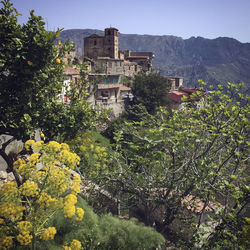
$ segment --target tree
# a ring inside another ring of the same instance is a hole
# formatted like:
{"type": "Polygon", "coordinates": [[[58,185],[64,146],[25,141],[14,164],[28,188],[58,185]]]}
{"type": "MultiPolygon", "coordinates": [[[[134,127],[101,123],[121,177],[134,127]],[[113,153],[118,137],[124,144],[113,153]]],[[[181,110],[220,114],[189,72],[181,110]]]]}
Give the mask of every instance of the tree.
{"type": "MultiPolygon", "coordinates": [[[[114,161],[113,165],[109,165],[110,170],[109,176],[103,177],[103,181],[116,186],[116,193],[120,194],[121,202],[127,203],[128,200],[144,214],[144,220],[147,225],[156,225],[157,229],[168,236],[171,231],[170,225],[177,219],[181,221],[182,229],[186,223],[189,229],[193,229],[193,236],[200,231],[204,214],[210,210],[210,220],[216,223],[216,228],[211,228],[212,232],[209,238],[205,238],[208,242],[217,241],[217,246],[221,246],[234,234],[229,245],[235,247],[240,246],[244,247],[244,233],[243,228],[245,224],[246,209],[249,204],[249,172],[247,165],[249,158],[249,98],[240,93],[239,86],[229,83],[224,94],[221,89],[211,92],[204,101],[203,106],[199,109],[187,106],[185,110],[174,110],[171,115],[163,109],[147,123],[141,122],[127,123],[127,127],[119,131],[116,135],[116,148],[117,152],[113,157],[114,161]],[[202,204],[196,221],[193,213],[186,213],[190,209],[196,209],[198,203],[202,204]]],[[[189,240],[185,243],[192,247],[203,238],[189,240]]],[[[180,234],[175,240],[185,236],[180,234]]]]}
{"type": "MultiPolygon", "coordinates": [[[[1,143],[0,154],[8,165],[8,171],[12,171],[17,176],[13,168],[13,163],[16,159],[16,155],[7,155],[5,149],[13,140],[18,139],[25,141],[34,135],[35,129],[40,129],[46,136],[47,140],[55,139],[61,142],[74,137],[78,131],[90,128],[95,124],[97,115],[85,99],[87,85],[86,80],[78,83],[81,88],[77,89],[76,95],[76,89],[72,87],[72,100],[70,104],[66,104],[59,101],[59,96],[62,90],[64,65],[62,59],[66,51],[71,50],[73,45],[68,42],[55,46],[56,39],[60,33],[60,29],[54,33],[46,31],[41,17],[34,15],[34,11],[30,11],[30,17],[27,23],[22,25],[17,24],[18,12],[8,0],[1,2],[3,6],[0,10],[0,114],[0,135],[9,135],[13,137],[9,140],[1,143]]],[[[83,69],[81,66],[81,74],[84,78],[83,69]]]]}
{"type": "MultiPolygon", "coordinates": [[[[26,24],[20,25],[17,22],[18,13],[9,1],[6,0],[2,2],[3,7],[0,11],[0,41],[1,45],[0,50],[0,113],[1,120],[0,125],[0,134],[8,134],[20,139],[26,140],[34,133],[34,129],[40,128],[46,135],[47,139],[57,139],[61,141],[68,139],[75,135],[78,130],[92,126],[95,116],[94,112],[88,103],[82,98],[87,88],[85,81],[77,95],[72,93],[73,99],[70,105],[66,105],[60,102],[58,97],[61,93],[62,89],[64,65],[62,59],[66,51],[71,50],[73,45],[68,42],[55,46],[56,39],[60,33],[60,29],[54,33],[46,31],[41,17],[34,16],[34,11],[30,11],[30,18],[26,24]]],[[[72,91],[76,90],[72,86],[72,91]]]]}
{"type": "Polygon", "coordinates": [[[168,101],[167,94],[170,88],[170,84],[168,82],[167,78],[161,76],[159,72],[152,72],[148,74],[142,73],[137,74],[134,78],[132,85],[132,93],[133,93],[135,97],[136,103],[144,105],[149,113],[154,113],[157,107],[164,106],[168,103],[168,101]]]}

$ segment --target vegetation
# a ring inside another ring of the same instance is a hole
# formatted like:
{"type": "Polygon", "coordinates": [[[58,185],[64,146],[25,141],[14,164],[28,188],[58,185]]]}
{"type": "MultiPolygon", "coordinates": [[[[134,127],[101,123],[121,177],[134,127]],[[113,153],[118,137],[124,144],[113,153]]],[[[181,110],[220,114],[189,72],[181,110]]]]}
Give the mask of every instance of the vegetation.
{"type": "Polygon", "coordinates": [[[56,47],[55,42],[60,33],[60,29],[54,33],[46,31],[41,17],[34,16],[34,11],[30,11],[30,18],[26,24],[20,25],[17,22],[18,12],[14,9],[9,1],[2,1],[3,7],[0,11],[0,30],[1,34],[0,61],[0,112],[1,116],[0,129],[1,134],[8,134],[13,136],[18,139],[26,140],[33,134],[35,129],[39,128],[45,133],[47,139],[57,139],[61,141],[74,137],[77,131],[82,129],[91,127],[95,119],[95,115],[87,102],[81,98],[87,89],[79,86],[77,94],[72,93],[72,102],[68,105],[64,105],[58,98],[62,91],[64,66],[62,62],[65,52],[71,49],[73,45],[68,42],[64,44],[60,44],[56,47]],[[80,96],[79,91],[82,93],[80,96]]]}
{"type": "MultiPolygon", "coordinates": [[[[59,210],[63,210],[64,216],[77,222],[82,220],[84,213],[84,209],[74,206],[77,202],[77,195],[80,191],[80,187],[81,179],[76,173],[71,181],[71,169],[75,169],[75,165],[79,164],[80,158],[75,154],[69,151],[68,145],[64,143],[60,144],[54,141],[50,141],[47,145],[42,141],[36,142],[32,140],[28,140],[25,144],[26,150],[33,153],[27,158],[23,157],[14,162],[14,169],[21,178],[22,182],[8,182],[1,187],[0,194],[0,218],[1,222],[0,233],[0,241],[2,249],[15,248],[31,245],[32,249],[36,249],[37,245],[41,241],[53,240],[57,230],[54,226],[48,226],[49,219],[54,216],[55,212],[59,210]],[[41,171],[37,166],[38,166],[42,167],[41,171]]],[[[81,242],[75,241],[78,246],[73,249],[81,249],[81,242]]]]}
{"type": "Polygon", "coordinates": [[[132,86],[132,93],[133,93],[135,97],[136,103],[141,104],[146,107],[147,111],[152,114],[156,111],[156,108],[162,106],[166,106],[168,102],[167,95],[168,92],[170,88],[167,78],[161,76],[159,72],[152,72],[148,74],[142,73],[137,74],[134,78],[132,86]]]}
{"type": "MultiPolygon", "coordinates": [[[[163,236],[181,249],[249,249],[250,226],[248,213],[250,187],[249,182],[249,97],[243,94],[240,89],[244,84],[237,85],[228,83],[226,87],[219,85],[206,96],[200,91],[191,97],[200,100],[199,107],[187,105],[184,109],[168,112],[166,107],[160,107],[167,105],[166,92],[169,87],[166,79],[158,73],[140,74],[135,77],[132,90],[137,99],[121,117],[109,124],[109,128],[103,133],[107,139],[94,129],[99,117],[90,107],[86,100],[89,83],[86,79],[86,65],[79,65],[82,79],[70,89],[71,101],[68,105],[62,103],[57,99],[62,87],[63,75],[63,53],[72,47],[69,43],[53,46],[59,31],[53,34],[45,30],[41,17],[36,17],[32,11],[29,21],[23,25],[17,25],[17,12],[7,0],[0,11],[0,32],[1,36],[0,59],[0,134],[11,135],[11,139],[1,143],[0,154],[8,165],[7,171],[13,173],[16,181],[4,183],[0,190],[0,248],[31,249],[78,249],[148,249],[159,248],[165,244],[163,236]],[[128,214],[136,216],[150,228],[146,227],[135,220],[122,220],[106,214],[106,204],[91,189],[104,192],[114,202],[113,207],[117,214],[128,214]],[[33,136],[35,130],[41,130],[42,141],[28,140],[21,152],[13,152],[7,153],[6,148],[15,139],[25,140],[33,136]],[[99,215],[95,214],[86,202],[78,196],[81,182],[88,188],[87,197],[99,215]],[[154,228],[162,234],[157,233],[154,228]]],[[[199,82],[205,88],[205,82],[199,82]]]]}
{"type": "MultiPolygon", "coordinates": [[[[177,241],[183,240],[187,246],[193,248],[197,242],[202,242],[206,245],[219,247],[226,246],[230,248],[245,247],[243,226],[246,225],[246,209],[249,203],[249,172],[247,165],[249,158],[249,98],[239,93],[239,86],[232,84],[228,84],[225,95],[221,90],[211,91],[199,108],[187,106],[185,110],[175,110],[170,114],[164,109],[160,110],[156,115],[149,117],[148,121],[128,122],[116,132],[116,152],[113,156],[113,164],[109,164],[109,176],[101,178],[103,181],[116,188],[114,193],[119,194],[120,201],[134,208],[135,213],[140,213],[144,222],[148,225],[156,225],[157,230],[169,236],[177,233],[172,240],[177,241]],[[201,229],[209,210],[208,229],[212,231],[209,237],[202,236],[201,229]],[[173,226],[177,221],[182,228],[179,233],[172,230],[173,226]],[[190,209],[194,211],[199,208],[199,213],[188,212],[190,209]],[[227,245],[224,241],[234,236],[227,245]],[[213,223],[218,226],[209,226],[213,223]]],[[[201,97],[201,93],[197,94],[201,97]]]]}
{"type": "Polygon", "coordinates": [[[81,222],[76,224],[73,220],[70,220],[64,217],[62,213],[58,213],[54,218],[53,223],[57,228],[58,232],[55,237],[55,243],[60,245],[65,241],[72,241],[74,238],[84,243],[82,244],[83,249],[152,249],[164,245],[165,241],[163,237],[152,229],[153,228],[146,227],[135,220],[122,220],[109,215],[97,216],[82,198],[79,198],[77,205],[82,208],[85,212],[84,218],[81,222]]]}
{"type": "MultiPolygon", "coordinates": [[[[59,34],[59,30],[54,34],[46,31],[41,17],[35,16],[32,10],[27,24],[21,25],[17,24],[18,13],[9,1],[5,0],[1,2],[3,6],[0,10],[0,30],[1,36],[0,59],[0,110],[1,114],[0,135],[8,135],[12,138],[1,142],[0,154],[7,163],[7,171],[13,173],[15,180],[1,186],[0,193],[0,249],[7,249],[11,248],[20,249],[28,248],[33,249],[57,249],[62,248],[79,250],[88,238],[91,249],[113,249],[112,243],[124,249],[134,244],[139,249],[152,248],[164,243],[164,238],[151,229],[128,221],[121,221],[110,216],[104,216],[98,225],[92,224],[88,231],[80,222],[84,215],[84,210],[76,205],[81,181],[80,175],[71,172],[81,159],[76,154],[71,152],[67,143],[59,143],[53,140],[63,141],[73,139],[77,140],[76,134],[87,133],[98,121],[98,116],[85,100],[87,95],[86,89],[90,86],[86,78],[86,65],[79,65],[82,80],[70,88],[71,102],[67,104],[60,102],[59,97],[62,88],[64,67],[63,62],[64,53],[72,48],[72,44],[59,42],[55,47],[55,41],[59,34]],[[6,149],[10,143],[17,139],[25,140],[34,136],[34,130],[40,130],[40,136],[50,142],[28,140],[25,144],[25,148],[18,152],[7,153],[6,149]],[[64,221],[57,229],[56,219],[60,210],[63,211],[64,221]],[[111,228],[111,224],[121,232],[120,236],[113,235],[115,231],[108,233],[106,228],[111,228]],[[94,241],[94,230],[102,232],[101,237],[98,241],[94,241]],[[69,229],[69,223],[73,228],[71,232],[60,230],[65,226],[69,229]],[[74,238],[70,237],[69,234],[80,237],[74,238]]],[[[105,153],[99,145],[89,145],[93,157],[92,161],[85,157],[83,160],[88,166],[97,168],[95,155],[105,163],[105,153]],[[94,154],[93,149],[101,154],[94,154]]],[[[87,168],[81,170],[87,173],[87,168]]],[[[87,245],[84,249],[90,249],[87,245]]],[[[75,146],[75,151],[79,151],[75,146]]]]}

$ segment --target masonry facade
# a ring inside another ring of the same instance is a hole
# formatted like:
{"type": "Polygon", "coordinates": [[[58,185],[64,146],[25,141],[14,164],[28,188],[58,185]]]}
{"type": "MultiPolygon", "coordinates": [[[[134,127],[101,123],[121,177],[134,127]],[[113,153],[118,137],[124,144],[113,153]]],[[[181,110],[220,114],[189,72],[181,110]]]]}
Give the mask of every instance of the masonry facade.
{"type": "Polygon", "coordinates": [[[90,72],[89,77],[97,77],[98,81],[98,86],[94,96],[91,97],[91,101],[95,106],[95,107],[100,109],[105,108],[112,108],[116,117],[124,110],[124,98],[131,98],[130,88],[123,85],[121,80],[123,76],[130,78],[141,71],[148,72],[152,71],[152,64],[153,52],[132,52],[128,50],[119,50],[119,44],[118,29],[114,28],[106,28],[104,32],[104,36],[100,36],[96,34],[92,34],[84,39],[84,61],[88,63],[90,72]]]}

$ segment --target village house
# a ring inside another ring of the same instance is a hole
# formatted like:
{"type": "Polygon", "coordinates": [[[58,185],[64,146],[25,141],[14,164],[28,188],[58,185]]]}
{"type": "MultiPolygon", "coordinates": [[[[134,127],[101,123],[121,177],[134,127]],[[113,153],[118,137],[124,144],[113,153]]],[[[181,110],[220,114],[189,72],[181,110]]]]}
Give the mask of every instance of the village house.
{"type": "Polygon", "coordinates": [[[88,63],[90,72],[89,76],[91,80],[95,76],[98,80],[97,90],[93,96],[88,99],[90,100],[97,109],[108,108],[112,108],[114,116],[118,116],[124,109],[124,98],[130,96],[130,88],[122,84],[121,79],[124,76],[131,78],[140,71],[149,72],[152,70],[152,64],[153,52],[132,52],[128,50],[119,51],[119,46],[118,29],[114,28],[106,28],[103,36],[93,34],[85,38],[84,39],[84,62],[88,63]]]}

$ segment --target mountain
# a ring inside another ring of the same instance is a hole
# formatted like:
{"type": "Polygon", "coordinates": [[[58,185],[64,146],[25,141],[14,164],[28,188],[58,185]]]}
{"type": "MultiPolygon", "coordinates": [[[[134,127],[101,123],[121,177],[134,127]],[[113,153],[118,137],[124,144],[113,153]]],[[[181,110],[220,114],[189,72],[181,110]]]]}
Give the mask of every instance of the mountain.
{"type": "MultiPolygon", "coordinates": [[[[197,79],[202,79],[210,84],[214,84],[230,82],[245,82],[249,88],[250,84],[250,43],[241,43],[233,38],[221,37],[214,39],[208,39],[200,37],[192,37],[188,39],[183,39],[179,37],[166,35],[162,36],[127,34],[123,34],[119,33],[119,50],[128,49],[132,51],[152,51],[156,57],[153,60],[153,65],[162,72],[163,75],[172,76],[184,76],[184,85],[194,87],[197,83],[197,79]]],[[[70,30],[63,30],[59,39],[63,41],[67,38],[76,43],[76,50],[78,55],[83,55],[83,38],[92,34],[97,34],[103,36],[104,32],[100,30],[88,29],[72,29],[70,30]]]]}

